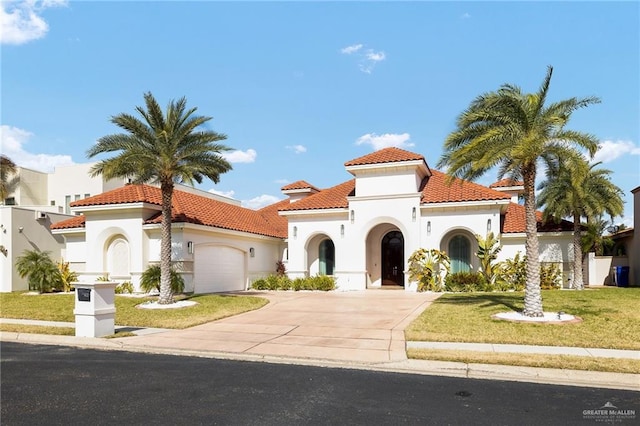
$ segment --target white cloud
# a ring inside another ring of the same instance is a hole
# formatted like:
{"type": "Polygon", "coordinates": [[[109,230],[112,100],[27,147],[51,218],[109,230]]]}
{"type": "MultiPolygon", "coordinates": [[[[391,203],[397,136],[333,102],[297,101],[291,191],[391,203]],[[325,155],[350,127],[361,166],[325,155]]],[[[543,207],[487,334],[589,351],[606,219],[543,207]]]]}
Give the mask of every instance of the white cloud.
{"type": "Polygon", "coordinates": [[[227,153],[222,153],[221,156],[231,163],[253,163],[257,157],[257,153],[254,149],[249,149],[245,151],[238,150],[227,153]]]}
{"type": "Polygon", "coordinates": [[[232,190],[228,191],[221,191],[214,189],[210,189],[208,192],[225,197],[229,198],[233,198],[235,191],[232,190]]]}
{"type": "Polygon", "coordinates": [[[607,163],[625,155],[640,155],[640,147],[636,146],[632,141],[618,141],[604,140],[599,145],[599,149],[596,153],[592,161],[593,163],[600,162],[607,163]]]}
{"type": "Polygon", "coordinates": [[[362,44],[354,44],[341,49],[341,53],[346,54],[352,54],[359,51],[363,46],[362,44]]]}
{"type": "Polygon", "coordinates": [[[410,134],[406,133],[398,134],[386,134],[378,135],[374,133],[370,133],[359,137],[356,141],[356,145],[370,144],[376,151],[385,148],[389,147],[408,148],[414,146],[414,144],[410,142],[410,134]]]}
{"type": "Polygon", "coordinates": [[[465,12],[465,13],[460,16],[461,19],[470,19],[471,17],[471,15],[470,14],[465,12]]]}
{"type": "Polygon", "coordinates": [[[305,146],[301,145],[293,145],[289,146],[286,146],[286,148],[293,151],[297,154],[303,153],[307,151],[307,149],[305,146]]]}
{"type": "Polygon", "coordinates": [[[278,184],[285,185],[289,183],[291,183],[291,181],[287,179],[278,179],[274,181],[274,182],[278,184]]]}
{"type": "Polygon", "coordinates": [[[26,43],[30,41],[39,39],[45,36],[49,29],[48,24],[41,15],[44,10],[48,8],[62,6],[67,6],[68,2],[65,0],[45,0],[41,1],[33,0],[27,0],[25,1],[2,1],[0,11],[0,43],[18,45],[26,43]]]}
{"type": "Polygon", "coordinates": [[[28,139],[34,135],[30,132],[16,127],[5,125],[0,125],[0,145],[2,148],[2,153],[7,156],[18,166],[45,172],[52,172],[55,166],[73,165],[74,163],[70,155],[64,155],[33,154],[24,150],[23,145],[27,145],[28,139]]]}
{"type": "Polygon", "coordinates": [[[370,74],[378,63],[386,59],[386,55],[384,51],[375,51],[369,48],[363,50],[364,44],[355,44],[341,49],[340,53],[350,55],[354,54],[359,60],[358,66],[361,71],[365,73],[370,74]]]}
{"type": "Polygon", "coordinates": [[[242,206],[253,209],[258,209],[267,206],[276,202],[280,201],[280,198],[270,195],[264,194],[253,198],[249,200],[242,200],[242,206]]]}

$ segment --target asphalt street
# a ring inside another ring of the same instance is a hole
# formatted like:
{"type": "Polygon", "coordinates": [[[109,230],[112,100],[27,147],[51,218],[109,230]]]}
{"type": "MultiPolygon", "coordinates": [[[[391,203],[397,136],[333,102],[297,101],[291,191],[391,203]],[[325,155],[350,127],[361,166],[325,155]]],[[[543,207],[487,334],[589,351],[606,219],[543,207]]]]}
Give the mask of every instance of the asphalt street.
{"type": "Polygon", "coordinates": [[[582,425],[617,420],[617,424],[636,424],[640,418],[640,393],[629,391],[392,373],[339,368],[317,367],[110,351],[2,342],[0,349],[1,425],[94,425],[111,424],[198,425],[284,425],[295,424],[362,425],[434,424],[441,425],[582,425]],[[607,412],[599,417],[595,410],[607,412]]]}

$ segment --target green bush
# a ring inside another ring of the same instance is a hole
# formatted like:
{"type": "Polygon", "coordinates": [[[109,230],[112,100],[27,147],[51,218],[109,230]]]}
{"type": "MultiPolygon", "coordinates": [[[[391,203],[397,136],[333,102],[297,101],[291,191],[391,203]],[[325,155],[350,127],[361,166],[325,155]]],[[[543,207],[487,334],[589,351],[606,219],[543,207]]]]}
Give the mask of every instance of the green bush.
{"type": "Polygon", "coordinates": [[[43,252],[38,250],[25,250],[22,255],[17,257],[15,266],[18,273],[21,278],[27,278],[29,286],[29,290],[34,290],[42,293],[65,290],[60,271],[56,263],[52,260],[48,251],[43,252]]]}
{"type": "Polygon", "coordinates": [[[115,294],[123,294],[125,293],[132,294],[134,289],[133,285],[130,281],[126,281],[116,286],[115,290],[115,294]]]}
{"type": "MultiPolygon", "coordinates": [[[[141,280],[140,285],[142,290],[147,293],[151,292],[154,290],[160,291],[161,269],[159,265],[152,265],[145,270],[141,276],[141,280]]],[[[184,281],[182,277],[178,272],[171,268],[171,290],[173,294],[182,293],[184,290],[184,281]]]]}
{"type": "Polygon", "coordinates": [[[494,290],[486,280],[483,274],[472,272],[458,272],[449,274],[445,277],[445,287],[446,291],[457,292],[468,292],[489,291],[494,290]]]}
{"type": "Polygon", "coordinates": [[[551,263],[541,263],[540,268],[540,283],[541,289],[548,290],[553,289],[557,289],[561,287],[562,274],[557,264],[551,263]]]}
{"type": "Polygon", "coordinates": [[[289,290],[293,289],[294,291],[307,290],[329,291],[335,289],[335,279],[329,276],[318,276],[303,278],[297,278],[293,281],[287,275],[270,275],[265,278],[259,279],[255,281],[251,284],[251,288],[257,290],[289,290]]]}

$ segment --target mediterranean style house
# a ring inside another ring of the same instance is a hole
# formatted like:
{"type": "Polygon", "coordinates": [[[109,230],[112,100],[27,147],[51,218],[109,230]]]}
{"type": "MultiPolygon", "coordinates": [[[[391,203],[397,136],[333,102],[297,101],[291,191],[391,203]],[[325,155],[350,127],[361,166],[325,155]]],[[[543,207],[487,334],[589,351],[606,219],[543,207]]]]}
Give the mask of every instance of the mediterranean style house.
{"type": "MultiPolygon", "coordinates": [[[[244,290],[256,279],[274,272],[278,261],[284,262],[291,278],[321,274],[334,276],[339,290],[358,290],[387,287],[403,287],[408,291],[416,291],[416,283],[410,283],[406,274],[408,256],[419,248],[434,248],[448,252],[453,272],[478,270],[476,235],[484,236],[492,231],[502,244],[501,259],[512,258],[518,252],[524,253],[525,234],[524,207],[517,202],[523,187],[519,183],[503,180],[488,187],[460,180],[449,183],[446,174],[430,168],[423,155],[396,148],[386,148],[345,163],[345,168],[354,178],[330,188],[320,189],[302,180],[281,188],[287,199],[259,210],[244,209],[237,201],[194,189],[176,187],[173,201],[172,260],[185,279],[186,290],[199,293],[244,290]]],[[[109,191],[72,202],[71,211],[79,215],[51,225],[51,233],[65,240],[63,255],[84,281],[107,275],[116,281],[131,281],[138,290],[141,272],[160,259],[160,189],[146,185],[126,185],[109,191]]],[[[562,268],[564,282],[570,279],[572,256],[572,223],[538,224],[541,261],[555,263],[562,268]]]]}

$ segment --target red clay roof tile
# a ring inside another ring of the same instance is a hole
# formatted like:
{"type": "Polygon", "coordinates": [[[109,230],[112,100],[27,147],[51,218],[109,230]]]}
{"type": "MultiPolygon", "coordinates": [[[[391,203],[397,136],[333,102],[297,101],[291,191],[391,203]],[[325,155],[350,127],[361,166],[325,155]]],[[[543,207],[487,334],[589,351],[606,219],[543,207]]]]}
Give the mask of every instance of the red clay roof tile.
{"type": "Polygon", "coordinates": [[[354,195],[355,187],[355,178],[346,182],[324,190],[288,205],[280,209],[280,211],[308,210],[321,209],[344,208],[348,208],[347,196],[354,195]]]}
{"type": "Polygon", "coordinates": [[[281,191],[295,190],[300,189],[310,189],[318,191],[320,190],[316,187],[303,180],[299,180],[299,181],[294,182],[284,186],[281,189],[281,191]]]}
{"type": "Polygon", "coordinates": [[[422,196],[422,204],[472,201],[501,200],[506,200],[511,199],[509,195],[486,187],[475,183],[458,179],[454,179],[450,184],[447,183],[448,175],[432,169],[432,176],[427,178],[423,181],[422,196]]]}
{"type": "MultiPolygon", "coordinates": [[[[502,219],[502,233],[522,233],[526,232],[526,228],[525,207],[521,205],[513,203],[510,203],[502,219]]],[[[543,215],[541,211],[536,211],[537,229],[538,232],[552,232],[573,231],[573,223],[562,219],[558,224],[552,221],[550,221],[543,223],[543,215]]]]}
{"type": "Polygon", "coordinates": [[[505,178],[500,180],[489,185],[489,188],[509,187],[518,186],[522,186],[525,184],[521,181],[515,181],[511,179],[507,178],[505,178]]]}
{"type": "Polygon", "coordinates": [[[51,225],[50,229],[63,229],[84,228],[85,226],[85,219],[86,219],[84,215],[80,215],[75,217],[63,220],[55,223],[51,225]]]}
{"type": "MultiPolygon", "coordinates": [[[[287,227],[283,225],[283,220],[279,218],[275,209],[269,210],[257,211],[194,194],[176,190],[173,194],[172,223],[184,222],[280,238],[287,238],[287,227]]],[[[72,203],[71,206],[88,206],[114,204],[147,203],[161,206],[161,192],[159,188],[146,185],[128,185],[117,189],[72,203]]],[[[147,224],[161,222],[161,213],[159,212],[145,220],[147,224]]]]}
{"type": "Polygon", "coordinates": [[[379,150],[372,153],[349,161],[344,164],[346,167],[350,166],[363,165],[389,163],[418,160],[425,160],[424,156],[394,147],[390,147],[379,150]]]}

